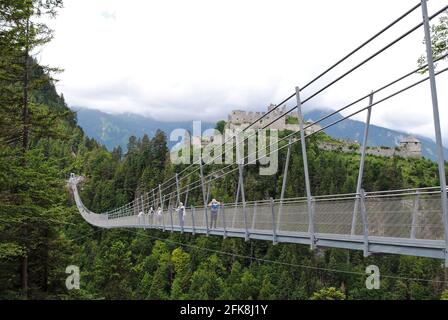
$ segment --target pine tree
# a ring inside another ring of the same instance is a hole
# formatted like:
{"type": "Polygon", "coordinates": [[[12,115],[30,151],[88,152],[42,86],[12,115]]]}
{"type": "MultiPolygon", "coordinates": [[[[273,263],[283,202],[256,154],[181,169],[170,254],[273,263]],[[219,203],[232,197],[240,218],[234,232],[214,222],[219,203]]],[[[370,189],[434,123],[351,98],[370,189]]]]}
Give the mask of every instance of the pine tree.
{"type": "MultiPolygon", "coordinates": [[[[42,22],[42,18],[46,16],[54,17],[57,9],[62,6],[62,2],[58,0],[39,1],[35,0],[6,0],[0,6],[0,94],[1,115],[0,128],[2,138],[1,142],[6,152],[10,151],[7,157],[9,162],[7,168],[10,174],[15,176],[13,185],[4,185],[1,191],[5,200],[2,204],[2,210],[10,211],[14,207],[16,221],[15,233],[21,235],[21,240],[18,244],[21,248],[21,278],[22,296],[27,299],[29,295],[29,258],[36,239],[31,240],[30,236],[36,236],[36,226],[40,226],[39,231],[47,235],[50,231],[45,223],[37,224],[32,219],[45,214],[45,210],[51,205],[53,200],[51,196],[40,193],[44,188],[40,184],[47,182],[49,188],[55,185],[54,174],[47,171],[50,175],[44,176],[45,170],[42,163],[36,163],[40,156],[38,152],[29,152],[31,138],[52,137],[58,136],[57,131],[52,130],[51,120],[56,114],[49,115],[49,110],[33,98],[33,93],[43,85],[51,80],[50,73],[56,70],[46,67],[38,66],[32,57],[33,51],[38,47],[50,41],[52,37],[52,31],[42,22]],[[20,147],[20,155],[13,149],[7,149],[7,147],[20,147]]],[[[45,276],[44,289],[46,289],[47,277],[45,276]]]]}

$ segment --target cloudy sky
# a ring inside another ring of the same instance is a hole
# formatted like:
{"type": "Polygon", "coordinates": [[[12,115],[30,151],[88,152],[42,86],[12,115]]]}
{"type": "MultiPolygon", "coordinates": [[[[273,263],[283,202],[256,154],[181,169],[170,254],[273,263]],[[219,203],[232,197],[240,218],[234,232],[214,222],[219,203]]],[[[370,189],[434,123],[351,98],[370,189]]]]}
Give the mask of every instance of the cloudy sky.
{"type": "MultiPolygon", "coordinates": [[[[64,0],[65,7],[50,24],[55,31],[55,39],[42,50],[39,56],[40,62],[63,68],[65,72],[59,75],[58,91],[62,92],[71,107],[87,107],[113,113],[135,112],[166,121],[181,120],[224,120],[231,109],[263,110],[271,103],[277,103],[295,91],[293,87],[303,85],[330,65],[413,6],[419,0],[371,0],[367,1],[345,0],[338,1],[324,0],[305,1],[291,0],[188,0],[125,0],[64,0]]],[[[419,56],[424,53],[423,32],[421,27],[404,40],[303,106],[307,108],[323,107],[335,109],[414,69],[419,56]]],[[[433,137],[432,113],[429,83],[424,83],[417,88],[377,106],[372,112],[372,123],[390,128],[433,137]]],[[[421,21],[421,11],[418,9],[390,31],[302,93],[303,99],[421,21]]],[[[438,78],[441,119],[446,144],[448,138],[448,72],[438,78]]],[[[431,14],[447,4],[447,0],[430,0],[428,4],[431,14]]],[[[420,78],[417,74],[408,81],[401,83],[385,93],[376,95],[376,100],[420,78]]],[[[366,105],[366,101],[349,110],[344,114],[366,105]]],[[[356,119],[365,119],[362,113],[356,119]]]]}

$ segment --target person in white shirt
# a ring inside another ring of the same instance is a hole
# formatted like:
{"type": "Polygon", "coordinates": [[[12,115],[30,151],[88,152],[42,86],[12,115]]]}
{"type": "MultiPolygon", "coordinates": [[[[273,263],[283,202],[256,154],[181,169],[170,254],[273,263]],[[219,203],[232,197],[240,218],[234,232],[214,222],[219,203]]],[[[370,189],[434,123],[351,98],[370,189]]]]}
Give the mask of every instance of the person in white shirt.
{"type": "Polygon", "coordinates": [[[138,214],[138,222],[141,226],[142,223],[144,223],[144,212],[142,211],[141,210],[138,214]]]}
{"type": "Polygon", "coordinates": [[[178,208],[176,210],[177,214],[178,212],[179,223],[182,229],[184,225],[185,209],[185,207],[182,202],[180,202],[178,208]]]}
{"type": "Polygon", "coordinates": [[[163,221],[163,212],[161,208],[159,207],[157,211],[157,223],[158,223],[160,227],[162,227],[163,221]]]}

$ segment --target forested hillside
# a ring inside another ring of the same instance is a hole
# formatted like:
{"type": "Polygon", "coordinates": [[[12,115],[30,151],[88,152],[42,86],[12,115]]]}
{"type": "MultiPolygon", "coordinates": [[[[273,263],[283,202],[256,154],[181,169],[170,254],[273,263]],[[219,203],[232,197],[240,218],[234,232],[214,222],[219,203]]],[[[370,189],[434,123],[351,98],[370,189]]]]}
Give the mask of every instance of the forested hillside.
{"type": "MultiPolygon", "coordinates": [[[[78,116],[78,122],[85,132],[88,137],[96,139],[99,143],[103,144],[110,150],[119,145],[125,151],[128,140],[131,135],[142,138],[145,133],[153,138],[157,129],[161,129],[168,134],[177,128],[182,128],[192,132],[192,122],[167,122],[155,121],[154,119],[136,114],[129,113],[121,114],[108,114],[97,110],[82,108],[71,108],[76,111],[78,116]]],[[[333,138],[353,141],[362,141],[364,131],[365,123],[357,120],[348,119],[324,130],[324,132],[333,138]]],[[[378,126],[371,124],[369,132],[368,146],[384,146],[393,148],[399,146],[399,142],[410,133],[401,132],[378,126]]],[[[423,157],[436,161],[436,145],[434,141],[428,138],[421,136],[416,136],[422,142],[422,153],[423,157]]],[[[309,120],[316,121],[325,117],[331,111],[323,109],[312,109],[304,108],[304,119],[309,120]]],[[[336,113],[334,116],[327,118],[319,123],[323,127],[324,127],[344,117],[340,113],[336,113]]],[[[202,130],[214,127],[214,124],[209,122],[201,122],[202,130]]],[[[445,159],[448,157],[448,149],[444,148],[445,159]]],[[[168,141],[168,146],[171,147],[177,142],[168,141]]]]}
{"type": "MultiPolygon", "coordinates": [[[[1,161],[2,232],[0,298],[18,298],[21,294],[21,271],[25,254],[28,260],[29,298],[185,299],[299,299],[324,298],[329,295],[351,299],[379,298],[384,299],[438,299],[443,292],[444,269],[439,260],[392,256],[377,256],[364,259],[361,252],[330,249],[321,249],[317,255],[309,251],[307,246],[284,244],[274,246],[268,242],[231,239],[163,233],[159,231],[131,230],[104,230],[91,227],[79,215],[66,186],[66,177],[70,171],[84,175],[88,178],[82,189],[82,197],[85,204],[94,211],[100,212],[128,202],[141,192],[149,189],[181,169],[170,166],[165,134],[159,131],[154,138],[130,139],[127,154],[122,154],[119,147],[110,153],[94,141],[86,138],[76,123],[76,116],[68,111],[61,97],[57,95],[50,84],[46,90],[37,90],[34,94],[35,98],[47,102],[48,113],[58,118],[58,137],[33,137],[26,155],[26,168],[21,164],[20,145],[3,145],[1,161]],[[383,278],[381,290],[365,290],[365,266],[376,263],[385,275],[393,275],[399,278],[383,278]],[[81,291],[65,289],[65,267],[71,263],[81,268],[81,291]],[[404,278],[420,278],[432,281],[417,281],[404,278]],[[338,291],[325,290],[334,286],[338,291]],[[314,293],[323,289],[321,296],[314,293]]],[[[367,157],[365,187],[369,190],[391,189],[432,185],[437,184],[437,168],[431,161],[394,158],[367,157]]],[[[313,194],[354,192],[359,157],[355,154],[324,152],[317,148],[316,140],[308,145],[313,194]]],[[[282,174],[260,177],[257,166],[249,166],[246,177],[247,199],[260,199],[279,196],[282,174]]],[[[302,162],[299,146],[294,146],[288,180],[287,198],[304,194],[302,162]]],[[[213,185],[212,195],[223,201],[232,201],[237,179],[228,175],[224,181],[213,185]]],[[[192,193],[189,204],[200,203],[201,195],[192,193]]],[[[280,155],[280,164],[286,155],[283,151],[280,155]]],[[[315,140],[328,138],[319,135],[315,140]]]]}
{"type": "MultiPolygon", "coordinates": [[[[388,256],[377,256],[364,259],[360,252],[330,249],[319,250],[319,254],[313,254],[306,246],[283,244],[274,246],[270,243],[259,241],[244,242],[244,240],[174,234],[164,234],[159,231],[111,230],[103,233],[104,238],[93,246],[101,253],[83,252],[92,258],[82,257],[88,269],[101,268],[101,282],[97,286],[107,286],[106,298],[172,299],[306,299],[320,296],[315,292],[322,290],[324,296],[328,294],[351,299],[379,298],[384,299],[438,299],[443,289],[444,269],[440,261],[410,257],[388,256]],[[365,290],[365,267],[370,264],[377,264],[385,275],[398,275],[397,278],[383,278],[381,290],[365,290]],[[404,278],[424,278],[432,281],[413,281],[404,278]],[[332,286],[341,291],[340,295],[327,289],[332,286]],[[111,273],[103,279],[108,267],[111,273]]],[[[157,185],[161,180],[182,169],[170,166],[166,153],[166,138],[160,131],[154,139],[130,140],[128,153],[120,160],[116,149],[113,157],[106,152],[94,157],[95,170],[88,174],[88,180],[84,186],[82,196],[85,204],[94,211],[101,212],[129,201],[141,192],[157,185]]],[[[433,185],[437,183],[437,168],[431,161],[396,158],[367,157],[365,187],[369,191],[433,185]]],[[[354,192],[359,156],[355,154],[322,151],[316,147],[319,139],[330,139],[322,135],[309,143],[309,157],[313,194],[343,193],[354,192]]],[[[245,177],[247,198],[251,200],[279,196],[282,175],[259,176],[257,166],[249,166],[245,177]]],[[[304,194],[302,162],[299,145],[293,148],[286,198],[304,194]]],[[[235,174],[212,186],[211,196],[226,202],[232,201],[238,178],[235,174]]],[[[101,296],[95,287],[96,274],[87,273],[84,278],[89,289],[101,296]]],[[[190,195],[188,205],[201,204],[201,195],[197,190],[190,195]]],[[[284,159],[286,153],[280,153],[280,159],[284,159]]]]}
{"type": "MultiPolygon", "coordinates": [[[[130,138],[126,155],[118,148],[110,152],[95,141],[86,137],[77,125],[76,115],[68,109],[63,97],[56,92],[50,68],[38,64],[32,57],[31,48],[52,38],[49,31],[30,22],[35,15],[52,14],[60,5],[60,1],[33,1],[5,0],[0,3],[1,30],[0,47],[0,299],[294,299],[440,299],[445,288],[446,272],[440,260],[388,255],[363,258],[361,252],[330,249],[321,249],[316,253],[301,245],[284,244],[274,245],[268,242],[173,234],[158,231],[126,229],[108,230],[98,229],[87,224],[78,213],[67,186],[67,178],[70,172],[86,176],[81,195],[84,202],[93,211],[100,212],[125,203],[140,193],[148,190],[181,169],[170,165],[165,132],[158,131],[154,137],[130,138]],[[365,266],[377,264],[382,272],[381,290],[367,290],[365,286],[365,266]],[[81,271],[80,290],[66,290],[67,265],[78,265],[81,271]]],[[[366,191],[437,185],[437,167],[429,160],[366,157],[365,185],[366,191]]],[[[310,172],[314,194],[354,192],[359,155],[322,151],[317,148],[318,139],[328,139],[322,134],[309,141],[310,172]]],[[[277,175],[260,177],[256,165],[246,171],[247,199],[258,199],[278,196],[282,177],[280,171],[277,175]]],[[[304,195],[300,147],[293,147],[286,197],[304,195]]],[[[223,201],[232,201],[237,176],[229,176],[212,186],[212,195],[223,201]]],[[[192,193],[189,205],[200,203],[200,193],[192,193]]],[[[280,155],[280,164],[286,155],[283,151],[280,155]]]]}

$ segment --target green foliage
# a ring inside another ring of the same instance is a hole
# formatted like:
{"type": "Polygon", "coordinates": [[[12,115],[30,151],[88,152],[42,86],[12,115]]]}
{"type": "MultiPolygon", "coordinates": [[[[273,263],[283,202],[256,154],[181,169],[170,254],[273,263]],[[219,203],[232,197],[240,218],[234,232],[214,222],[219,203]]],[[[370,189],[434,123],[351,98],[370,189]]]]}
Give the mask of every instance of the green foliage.
{"type": "Polygon", "coordinates": [[[324,288],[314,293],[313,294],[310,299],[313,300],[345,300],[346,298],[344,293],[337,289],[333,287],[328,287],[330,288],[324,288]]]}
{"type": "Polygon", "coordinates": [[[190,299],[204,300],[217,299],[220,295],[223,290],[224,286],[224,282],[221,276],[223,269],[220,259],[215,255],[211,255],[205,263],[201,264],[199,268],[194,272],[191,278],[191,284],[189,294],[190,299]]]}
{"type": "MultiPolygon", "coordinates": [[[[435,59],[442,56],[447,53],[448,49],[448,13],[446,13],[440,17],[438,23],[431,26],[431,42],[433,53],[433,58],[435,59]]],[[[426,55],[422,55],[418,60],[419,68],[427,64],[427,60],[426,55]]],[[[427,72],[427,68],[422,69],[422,73],[427,72]]],[[[442,61],[447,59],[446,56],[442,61]]],[[[437,65],[437,62],[434,64],[437,65]]]]}
{"type": "Polygon", "coordinates": [[[441,300],[448,300],[448,289],[443,291],[441,296],[440,299],[441,300]]]}
{"type": "Polygon", "coordinates": [[[12,258],[24,256],[25,252],[24,248],[16,243],[3,243],[1,244],[0,245],[0,260],[4,261],[12,258]]]}
{"type": "MultiPolygon", "coordinates": [[[[429,278],[436,279],[444,275],[439,260],[394,256],[364,259],[361,253],[334,249],[325,249],[323,258],[316,256],[300,245],[289,245],[273,246],[266,242],[252,241],[248,244],[241,239],[222,239],[215,237],[192,237],[188,235],[173,234],[168,236],[167,242],[150,240],[152,236],[167,237],[162,232],[141,230],[134,235],[128,234],[132,265],[121,277],[129,288],[125,288],[117,278],[113,296],[105,293],[100,283],[93,283],[89,291],[96,295],[111,298],[124,297],[142,299],[307,299],[311,298],[352,299],[426,299],[440,296],[442,288],[433,286],[429,283],[396,279],[382,279],[381,290],[366,290],[364,279],[349,272],[363,273],[367,264],[377,264],[384,274],[398,274],[403,277],[429,278]],[[204,248],[292,264],[288,266],[266,263],[256,263],[234,256],[213,254],[200,248],[204,248]],[[293,266],[301,265],[345,271],[349,273],[319,272],[293,266]],[[187,247],[170,244],[170,240],[187,243],[187,247]],[[344,289],[334,291],[331,287],[344,289]]],[[[130,200],[158,184],[159,180],[181,170],[182,166],[175,168],[167,161],[164,135],[159,132],[157,138],[131,139],[132,150],[122,157],[110,157],[105,151],[85,152],[87,161],[84,166],[88,181],[84,186],[82,197],[88,205],[98,211],[106,210],[130,200]],[[157,155],[142,156],[154,147],[162,152],[157,155]],[[161,171],[153,171],[156,166],[161,171]]],[[[429,186],[437,183],[437,166],[428,160],[374,157],[369,155],[366,159],[365,190],[371,190],[429,186]]],[[[359,155],[355,153],[329,152],[317,148],[318,143],[328,136],[320,135],[308,143],[313,194],[343,193],[355,191],[359,155]]],[[[258,176],[258,166],[249,166],[245,172],[247,199],[260,199],[271,196],[278,198],[282,179],[281,173],[271,176],[258,176]]],[[[304,194],[301,152],[299,147],[294,144],[288,177],[287,198],[304,194]]],[[[211,196],[227,202],[236,188],[236,177],[226,176],[221,183],[212,185],[211,196]]],[[[189,195],[188,205],[200,204],[202,200],[200,190],[192,190],[189,195]]],[[[86,253],[91,250],[98,253],[105,239],[98,239],[92,249],[82,249],[86,253]]],[[[114,241],[123,241],[124,232],[111,234],[114,241]]],[[[94,261],[109,256],[103,253],[93,256],[94,261]]],[[[279,152],[280,164],[284,160],[285,152],[279,152]]],[[[220,166],[212,165],[204,170],[215,170],[220,166]]],[[[94,270],[93,274],[106,271],[94,270]]],[[[88,263],[83,268],[90,268],[88,263]]]]}
{"type": "Polygon", "coordinates": [[[297,117],[289,116],[287,116],[286,119],[286,124],[299,124],[299,121],[297,117]]]}
{"type": "Polygon", "coordinates": [[[224,134],[225,126],[226,126],[226,122],[227,121],[221,120],[217,122],[216,125],[215,129],[219,131],[222,134],[224,134]]]}

